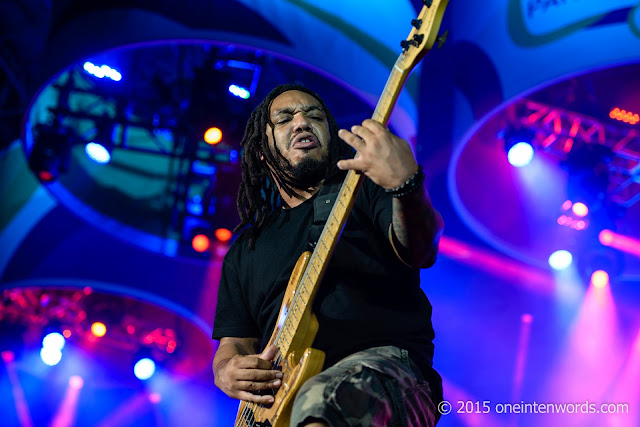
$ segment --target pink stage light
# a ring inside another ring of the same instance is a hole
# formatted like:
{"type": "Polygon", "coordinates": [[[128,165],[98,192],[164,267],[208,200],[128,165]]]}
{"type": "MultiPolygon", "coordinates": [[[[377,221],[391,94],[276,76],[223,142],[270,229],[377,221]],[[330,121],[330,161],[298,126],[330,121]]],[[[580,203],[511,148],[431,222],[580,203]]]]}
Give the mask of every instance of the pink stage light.
{"type": "Polygon", "coordinates": [[[591,276],[591,282],[595,287],[600,288],[606,287],[609,283],[609,276],[607,272],[603,270],[598,270],[594,272],[593,272],[591,276]]]}
{"type": "Polygon", "coordinates": [[[69,382],[69,386],[74,389],[80,389],[83,387],[84,383],[83,378],[77,375],[74,375],[70,377],[69,382]]]}
{"type": "Polygon", "coordinates": [[[583,203],[579,202],[574,204],[573,203],[572,210],[573,212],[576,216],[580,217],[584,217],[588,214],[589,210],[587,206],[583,203]]]}
{"type": "Polygon", "coordinates": [[[14,354],[10,351],[3,351],[2,356],[11,386],[16,413],[21,427],[33,427],[33,423],[25,395],[17,373],[14,361],[14,354]]]}
{"type": "Polygon", "coordinates": [[[635,337],[630,348],[626,363],[622,371],[619,376],[619,380],[616,385],[616,389],[610,400],[613,402],[628,402],[629,408],[628,413],[622,413],[611,414],[610,425],[627,426],[636,426],[640,425],[640,412],[632,410],[640,405],[640,388],[638,388],[638,378],[640,378],[640,329],[635,337]]]}
{"type": "Polygon", "coordinates": [[[531,324],[533,320],[533,315],[526,313],[521,316],[521,322],[517,347],[515,371],[513,381],[513,390],[512,401],[517,402],[520,400],[522,387],[526,365],[526,361],[528,353],[530,333],[531,331],[531,324]]]}
{"type": "Polygon", "coordinates": [[[95,427],[109,427],[119,425],[134,425],[133,421],[135,421],[140,415],[145,413],[150,407],[149,403],[150,399],[149,394],[145,391],[141,391],[123,402],[111,412],[104,417],[95,427]]]}
{"type": "Polygon", "coordinates": [[[586,292],[582,306],[573,323],[566,344],[558,349],[558,353],[562,355],[557,364],[549,373],[549,382],[546,387],[545,397],[552,401],[593,401],[608,402],[613,401],[612,387],[620,381],[619,374],[626,357],[623,347],[616,309],[609,285],[601,288],[591,285],[586,292]]]}
{"type": "Polygon", "coordinates": [[[5,363],[9,363],[14,361],[15,356],[13,352],[9,350],[4,350],[6,351],[2,351],[1,354],[2,359],[5,363]]]}
{"type": "Polygon", "coordinates": [[[82,378],[74,374],[70,379],[65,395],[57,411],[51,424],[51,427],[66,427],[75,425],[80,389],[82,388],[83,382],[82,378]]]}
{"type": "Polygon", "coordinates": [[[601,231],[599,235],[599,239],[602,244],[622,251],[636,256],[640,257],[640,240],[619,234],[607,229],[601,231]]]}
{"type": "Polygon", "coordinates": [[[442,236],[439,247],[441,254],[459,262],[461,262],[487,272],[514,282],[537,292],[552,294],[555,288],[555,280],[551,275],[543,271],[514,261],[506,257],[487,250],[475,247],[447,236],[442,236]]]}

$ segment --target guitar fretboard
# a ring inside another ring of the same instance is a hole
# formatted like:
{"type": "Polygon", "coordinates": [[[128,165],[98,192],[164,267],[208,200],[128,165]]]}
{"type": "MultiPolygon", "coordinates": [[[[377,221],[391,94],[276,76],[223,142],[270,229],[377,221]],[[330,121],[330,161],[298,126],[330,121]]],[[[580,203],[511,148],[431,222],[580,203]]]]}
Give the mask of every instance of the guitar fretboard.
{"type": "MultiPolygon", "coordinates": [[[[298,329],[303,314],[312,302],[344,226],[353,206],[355,199],[364,179],[364,174],[349,170],[345,178],[308,265],[296,290],[289,309],[275,342],[282,354],[288,354],[295,333],[298,329]]],[[[399,58],[388,79],[382,94],[373,113],[372,119],[384,125],[388,122],[389,117],[410,70],[403,71],[397,65],[399,58]]]]}

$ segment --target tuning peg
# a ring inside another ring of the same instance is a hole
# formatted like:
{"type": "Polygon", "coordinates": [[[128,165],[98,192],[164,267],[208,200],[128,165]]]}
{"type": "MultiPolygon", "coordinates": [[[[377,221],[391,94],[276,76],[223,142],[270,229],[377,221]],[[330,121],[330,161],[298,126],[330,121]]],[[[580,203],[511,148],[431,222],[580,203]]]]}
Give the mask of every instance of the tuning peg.
{"type": "Polygon", "coordinates": [[[449,31],[448,30],[444,33],[436,37],[436,41],[438,44],[438,49],[439,47],[440,49],[447,39],[449,31]]]}
{"type": "Polygon", "coordinates": [[[429,8],[431,7],[433,0],[423,0],[423,4],[425,5],[429,8]]]}
{"type": "Polygon", "coordinates": [[[411,44],[414,44],[415,46],[419,46],[422,42],[424,38],[424,34],[416,34],[413,39],[412,42],[416,42],[411,44]]]}
{"type": "Polygon", "coordinates": [[[420,19],[414,19],[411,21],[412,27],[413,25],[416,29],[420,29],[422,22],[422,20],[420,19]]]}
{"type": "Polygon", "coordinates": [[[401,42],[401,46],[403,50],[403,52],[406,52],[410,46],[410,44],[408,40],[402,40],[401,42]]]}

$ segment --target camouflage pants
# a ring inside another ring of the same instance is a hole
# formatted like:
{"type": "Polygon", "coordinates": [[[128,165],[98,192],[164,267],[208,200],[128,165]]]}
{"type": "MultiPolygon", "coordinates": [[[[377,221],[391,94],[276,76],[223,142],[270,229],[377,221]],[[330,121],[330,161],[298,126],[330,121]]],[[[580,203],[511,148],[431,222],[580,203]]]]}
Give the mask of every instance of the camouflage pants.
{"type": "Polygon", "coordinates": [[[406,350],[391,346],[373,348],[353,354],[308,380],[301,388],[295,399],[290,426],[302,426],[312,420],[323,420],[333,427],[352,426],[414,426],[427,427],[435,425],[435,406],[431,398],[431,390],[428,383],[422,379],[417,367],[409,358],[406,350]]]}

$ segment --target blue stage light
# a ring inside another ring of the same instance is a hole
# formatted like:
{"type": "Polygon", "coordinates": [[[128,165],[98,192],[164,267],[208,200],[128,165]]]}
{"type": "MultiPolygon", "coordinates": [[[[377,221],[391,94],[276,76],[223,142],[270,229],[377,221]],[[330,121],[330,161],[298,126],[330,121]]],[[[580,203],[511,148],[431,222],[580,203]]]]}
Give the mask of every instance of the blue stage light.
{"type": "Polygon", "coordinates": [[[98,66],[88,61],[83,64],[83,69],[88,73],[96,77],[101,79],[107,77],[115,81],[119,81],[122,79],[122,75],[117,70],[112,68],[107,65],[98,66]]]}
{"type": "Polygon", "coordinates": [[[60,350],[53,347],[43,347],[40,351],[40,356],[42,360],[46,365],[51,366],[57,365],[61,361],[62,354],[60,350]]]}
{"type": "Polygon", "coordinates": [[[154,375],[155,369],[155,362],[148,358],[142,358],[135,364],[134,369],[134,373],[137,378],[141,380],[146,380],[150,378],[154,375]]]}
{"type": "Polygon", "coordinates": [[[42,344],[43,348],[51,348],[59,351],[63,349],[66,341],[63,335],[59,333],[56,332],[47,334],[43,339],[42,344]]]}
{"type": "Polygon", "coordinates": [[[564,250],[558,250],[551,254],[548,260],[549,264],[553,269],[558,270],[564,270],[572,264],[573,258],[572,254],[568,251],[564,250]]]}
{"type": "Polygon", "coordinates": [[[203,214],[202,198],[200,195],[194,195],[191,199],[187,201],[186,206],[187,211],[191,214],[197,216],[199,216],[203,214]]]}
{"type": "Polygon", "coordinates": [[[230,162],[235,163],[237,162],[238,158],[239,155],[237,150],[231,150],[229,153],[229,158],[230,162]]]}
{"type": "Polygon", "coordinates": [[[517,167],[521,167],[525,166],[529,164],[533,158],[534,152],[533,147],[529,143],[525,142],[518,142],[511,147],[508,152],[508,159],[511,165],[517,167]]]}
{"type": "Polygon", "coordinates": [[[242,87],[233,84],[228,87],[229,92],[236,96],[244,99],[248,99],[250,96],[250,92],[246,89],[242,87]]]}
{"type": "Polygon", "coordinates": [[[96,162],[100,164],[104,164],[109,163],[111,159],[111,155],[109,151],[103,145],[94,142],[90,142],[85,145],[85,152],[89,158],[96,162]]]}

